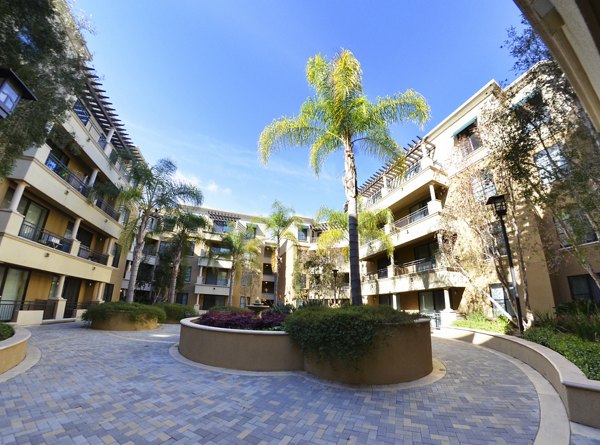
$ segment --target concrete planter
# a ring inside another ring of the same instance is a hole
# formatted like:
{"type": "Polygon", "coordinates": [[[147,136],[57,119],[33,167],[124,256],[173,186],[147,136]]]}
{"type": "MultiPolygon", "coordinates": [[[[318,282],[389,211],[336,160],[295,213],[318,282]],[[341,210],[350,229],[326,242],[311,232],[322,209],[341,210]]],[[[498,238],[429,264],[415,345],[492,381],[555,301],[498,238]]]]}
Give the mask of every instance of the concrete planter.
{"type": "Polygon", "coordinates": [[[430,320],[419,320],[413,324],[393,326],[387,335],[378,334],[375,338],[375,347],[354,366],[349,366],[338,361],[315,361],[309,356],[305,356],[304,369],[310,373],[324,379],[355,385],[375,385],[392,384],[416,380],[429,374],[433,371],[430,326],[430,320]]]}
{"type": "Polygon", "coordinates": [[[520,338],[464,328],[445,328],[443,337],[457,339],[498,351],[511,356],[525,363],[533,368],[546,378],[558,393],[565,407],[571,421],[596,428],[600,428],[600,381],[589,380],[579,368],[558,353],[546,347],[520,338]]]}
{"type": "Polygon", "coordinates": [[[95,320],[91,322],[91,328],[101,330],[126,331],[136,331],[157,329],[159,327],[156,319],[137,321],[133,321],[129,320],[129,313],[125,312],[114,312],[108,320],[95,320]]]}
{"type": "Polygon", "coordinates": [[[225,329],[199,325],[193,322],[197,317],[181,320],[181,330],[179,350],[183,356],[193,361],[211,366],[248,371],[298,371],[305,370],[319,377],[343,383],[368,385],[377,384],[390,384],[415,380],[432,372],[432,352],[429,320],[419,320],[415,324],[392,327],[393,335],[378,338],[376,347],[355,368],[336,363],[317,362],[305,356],[297,345],[292,342],[287,333],[283,332],[225,329]]]}
{"type": "Polygon", "coordinates": [[[28,341],[31,335],[29,331],[24,329],[16,329],[14,335],[8,339],[0,341],[0,375],[19,364],[25,357],[27,352],[28,341]]]}

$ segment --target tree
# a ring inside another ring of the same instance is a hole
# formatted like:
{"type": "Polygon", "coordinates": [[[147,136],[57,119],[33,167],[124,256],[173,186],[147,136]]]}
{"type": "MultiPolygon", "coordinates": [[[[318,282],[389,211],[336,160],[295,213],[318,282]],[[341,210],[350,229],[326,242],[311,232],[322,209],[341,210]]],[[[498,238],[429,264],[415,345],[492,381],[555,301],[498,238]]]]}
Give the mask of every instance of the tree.
{"type": "Polygon", "coordinates": [[[267,217],[256,217],[255,221],[266,225],[267,229],[276,242],[274,268],[274,277],[275,303],[279,303],[278,280],[278,274],[282,263],[281,246],[281,240],[286,239],[296,241],[296,236],[288,230],[294,224],[301,223],[302,219],[293,215],[294,209],[287,207],[279,201],[275,200],[272,205],[272,213],[267,217]]]}
{"type": "Polygon", "coordinates": [[[333,277],[333,269],[340,270],[347,261],[347,253],[341,252],[339,248],[328,248],[330,249],[304,250],[298,252],[297,260],[294,264],[293,284],[297,299],[303,300],[316,299],[324,299],[330,296],[334,298],[337,296],[337,288],[342,284],[340,276],[336,281],[333,277]],[[308,291],[305,289],[308,285],[308,291]]]}
{"type": "Polygon", "coordinates": [[[130,217],[123,230],[120,244],[129,249],[132,243],[134,244],[126,301],[130,303],[134,301],[134,297],[137,275],[143,252],[146,237],[151,231],[158,232],[160,228],[159,220],[163,215],[167,215],[184,203],[202,205],[202,193],[197,187],[175,180],[176,165],[168,159],[161,159],[152,168],[143,163],[136,163],[131,167],[131,187],[121,190],[119,200],[129,211],[130,217]]]}
{"type": "Polygon", "coordinates": [[[232,306],[232,292],[236,277],[241,275],[246,271],[253,273],[260,268],[260,262],[261,244],[257,239],[249,237],[248,233],[240,230],[233,230],[224,237],[222,243],[223,247],[230,252],[226,255],[232,262],[231,276],[230,280],[228,300],[228,305],[232,306]]]}
{"type": "Polygon", "coordinates": [[[359,270],[359,260],[357,208],[358,193],[355,155],[358,150],[377,157],[384,161],[392,159],[401,161],[403,153],[400,147],[392,138],[389,131],[389,124],[408,121],[422,124],[429,118],[429,107],[421,95],[411,90],[404,93],[377,99],[376,103],[369,102],[362,90],[362,72],[359,62],[349,50],[343,50],[330,61],[320,55],[310,58],[307,64],[306,73],[309,84],[315,91],[315,95],[302,104],[297,117],[276,119],[263,130],[259,138],[258,147],[262,161],[266,163],[274,151],[293,146],[303,146],[310,147],[309,163],[317,175],[325,160],[331,153],[342,150],[344,155],[344,187],[348,205],[348,224],[352,304],[357,305],[362,304],[359,270]]]}
{"type": "Polygon", "coordinates": [[[87,58],[84,45],[77,47],[75,41],[82,38],[79,34],[79,26],[74,20],[64,0],[19,0],[19,1],[0,1],[0,66],[12,69],[36,95],[38,101],[27,101],[19,104],[15,111],[8,119],[0,120],[0,179],[10,173],[18,156],[30,146],[43,144],[48,133],[48,123],[54,120],[62,120],[64,113],[72,106],[72,96],[80,96],[85,85],[82,67],[87,58]]]}
{"type": "Polygon", "coordinates": [[[173,304],[176,300],[177,283],[184,251],[196,242],[202,239],[199,230],[208,227],[208,221],[203,217],[176,206],[171,215],[166,215],[163,219],[163,229],[167,230],[172,233],[168,241],[171,248],[171,266],[168,296],[169,303],[173,304]]]}
{"type": "Polygon", "coordinates": [[[495,161],[506,174],[512,183],[517,184],[521,194],[531,204],[557,225],[561,243],[554,242],[554,250],[549,243],[547,249],[556,259],[561,256],[558,251],[560,247],[569,246],[568,250],[600,289],[600,279],[594,270],[590,260],[594,250],[584,246],[591,231],[598,233],[600,226],[600,204],[597,198],[600,187],[600,139],[567,79],[533,30],[528,25],[521,34],[513,30],[509,30],[509,39],[505,43],[516,60],[514,71],[530,70],[513,86],[495,95],[494,100],[482,113],[482,140],[495,154],[495,161]]]}

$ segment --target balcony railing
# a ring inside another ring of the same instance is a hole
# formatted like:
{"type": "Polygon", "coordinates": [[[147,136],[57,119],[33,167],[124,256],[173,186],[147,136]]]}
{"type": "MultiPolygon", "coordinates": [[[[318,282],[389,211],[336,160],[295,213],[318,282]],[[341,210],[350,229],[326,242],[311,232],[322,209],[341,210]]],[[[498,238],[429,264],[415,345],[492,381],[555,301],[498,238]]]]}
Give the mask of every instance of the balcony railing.
{"type": "Polygon", "coordinates": [[[97,251],[91,250],[89,247],[82,244],[79,249],[78,256],[81,258],[86,259],[100,264],[107,265],[108,261],[108,255],[97,251]]]}
{"type": "Polygon", "coordinates": [[[228,279],[222,279],[207,277],[209,278],[205,278],[205,280],[200,284],[206,285],[228,286],[228,279]]]}
{"type": "Polygon", "coordinates": [[[83,180],[80,178],[63,164],[57,157],[50,153],[45,163],[48,168],[55,173],[62,179],[78,191],[83,195],[87,197],[89,193],[89,189],[83,180]]]}
{"type": "Polygon", "coordinates": [[[72,244],[72,240],[64,238],[35,225],[24,221],[21,226],[19,233],[19,236],[63,252],[70,252],[72,244]]]}
{"type": "Polygon", "coordinates": [[[408,274],[428,271],[433,270],[437,267],[437,263],[435,258],[429,258],[425,259],[420,259],[415,261],[409,262],[399,265],[394,266],[394,276],[398,276],[408,274]]]}
{"type": "Polygon", "coordinates": [[[377,278],[381,279],[386,278],[388,278],[388,269],[389,268],[385,267],[377,270],[377,278]]]}
{"type": "Polygon", "coordinates": [[[95,201],[95,205],[102,210],[115,221],[119,221],[119,218],[120,214],[110,205],[104,200],[101,198],[97,198],[95,201]]]}
{"type": "Polygon", "coordinates": [[[67,301],[65,305],[64,318],[75,318],[77,310],[84,309],[88,309],[92,306],[100,303],[97,301],[87,301],[83,302],[71,301],[67,301]]]}
{"type": "Polygon", "coordinates": [[[428,207],[424,207],[408,215],[395,221],[394,226],[395,229],[400,229],[406,226],[419,220],[424,218],[429,215],[428,207]]]}

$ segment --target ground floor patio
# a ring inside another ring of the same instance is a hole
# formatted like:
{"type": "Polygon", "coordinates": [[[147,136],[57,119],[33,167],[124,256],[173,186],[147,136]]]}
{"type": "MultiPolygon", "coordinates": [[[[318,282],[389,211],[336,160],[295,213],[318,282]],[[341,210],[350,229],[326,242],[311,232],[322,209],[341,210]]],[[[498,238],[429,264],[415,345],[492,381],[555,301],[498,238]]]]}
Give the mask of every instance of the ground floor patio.
{"type": "Polygon", "coordinates": [[[465,343],[446,339],[437,333],[433,340],[434,355],[445,374],[436,381],[381,387],[352,388],[321,381],[302,373],[279,373],[261,374],[216,370],[187,362],[177,352],[179,325],[166,325],[155,331],[123,333],[92,331],[79,322],[32,327],[31,351],[22,365],[0,376],[0,444],[7,444],[146,444],[235,444],[276,444],[299,443],[324,444],[523,444],[540,443],[587,445],[598,443],[595,431],[571,424],[571,436],[566,415],[555,408],[558,398],[535,371],[507,356],[465,343]],[[551,442],[541,442],[540,427],[550,432],[551,442]]]}

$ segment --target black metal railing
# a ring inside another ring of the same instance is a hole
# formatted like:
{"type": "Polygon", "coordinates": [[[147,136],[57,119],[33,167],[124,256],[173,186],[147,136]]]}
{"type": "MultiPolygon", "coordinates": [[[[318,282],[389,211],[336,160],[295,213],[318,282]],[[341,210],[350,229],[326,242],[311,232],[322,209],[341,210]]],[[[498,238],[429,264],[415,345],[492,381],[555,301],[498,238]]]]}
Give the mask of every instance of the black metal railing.
{"type": "Polygon", "coordinates": [[[0,301],[0,321],[11,321],[16,311],[24,311],[43,310],[43,319],[54,319],[57,300],[36,300],[34,301],[0,301]]]}
{"type": "Polygon", "coordinates": [[[13,301],[0,301],[0,320],[5,322],[13,320],[12,319],[15,308],[18,306],[19,302],[13,301]]]}
{"type": "Polygon", "coordinates": [[[78,256],[81,258],[86,259],[100,264],[107,265],[108,261],[108,254],[107,254],[92,250],[88,246],[80,245],[78,256]]]}
{"type": "Polygon", "coordinates": [[[377,278],[381,279],[384,278],[388,278],[388,269],[389,268],[385,267],[377,270],[377,278]]]}
{"type": "Polygon", "coordinates": [[[69,169],[54,155],[50,153],[45,163],[48,168],[55,173],[62,179],[78,191],[83,195],[87,197],[89,193],[89,189],[83,180],[74,173],[69,169]]]}
{"type": "Polygon", "coordinates": [[[426,259],[420,259],[415,261],[409,262],[394,266],[394,275],[396,276],[413,273],[423,272],[433,270],[437,267],[437,263],[435,258],[428,258],[426,259]]]}
{"type": "Polygon", "coordinates": [[[70,251],[72,244],[72,240],[64,238],[58,235],[28,222],[24,221],[21,226],[19,233],[19,236],[55,249],[68,253],[70,251]]]}
{"type": "Polygon", "coordinates": [[[215,278],[207,277],[202,284],[207,285],[213,285],[224,286],[228,285],[228,280],[226,279],[219,279],[215,278]]]}
{"type": "Polygon", "coordinates": [[[102,210],[109,216],[116,221],[118,221],[120,216],[119,212],[114,209],[111,205],[101,198],[97,198],[95,201],[95,205],[102,210]]]}
{"type": "Polygon", "coordinates": [[[429,215],[428,207],[424,207],[408,215],[395,221],[393,225],[395,229],[399,229],[422,219],[429,215]]]}

